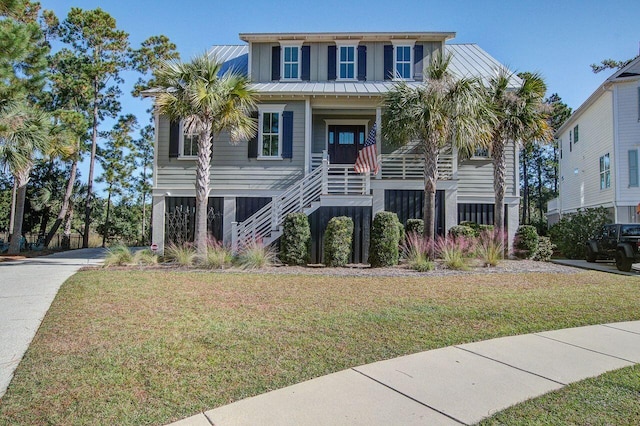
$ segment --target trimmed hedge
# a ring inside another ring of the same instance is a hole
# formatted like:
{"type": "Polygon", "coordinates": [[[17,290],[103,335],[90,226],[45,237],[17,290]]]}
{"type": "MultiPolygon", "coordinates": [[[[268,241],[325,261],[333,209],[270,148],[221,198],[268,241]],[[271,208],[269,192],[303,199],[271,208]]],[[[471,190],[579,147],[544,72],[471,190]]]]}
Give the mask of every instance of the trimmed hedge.
{"type": "Polygon", "coordinates": [[[532,258],[537,261],[546,261],[544,262],[550,261],[553,254],[555,247],[550,238],[545,236],[540,236],[539,239],[538,247],[532,258]]]}
{"type": "Polygon", "coordinates": [[[393,266],[398,264],[399,256],[399,245],[401,241],[401,236],[400,229],[402,226],[399,221],[396,213],[383,211],[376,214],[373,221],[371,231],[371,238],[369,252],[369,262],[372,267],[380,267],[393,266]]]}
{"type": "Polygon", "coordinates": [[[291,213],[286,216],[283,223],[283,233],[280,239],[280,252],[279,256],[281,261],[285,264],[290,265],[305,265],[309,262],[310,254],[311,232],[308,218],[306,214],[301,213],[291,213]]]}
{"type": "Polygon", "coordinates": [[[539,237],[536,228],[530,225],[522,225],[517,228],[514,240],[514,255],[520,258],[531,258],[537,252],[539,241],[539,237]]]}
{"type": "Polygon", "coordinates": [[[478,236],[478,233],[474,229],[469,226],[461,225],[457,225],[450,228],[448,232],[449,236],[455,238],[461,237],[470,238],[474,238],[478,236]]]}
{"type": "Polygon", "coordinates": [[[354,223],[351,218],[344,216],[332,218],[329,222],[325,231],[324,238],[324,264],[329,267],[344,266],[348,263],[351,252],[351,248],[354,228],[354,223]]]}
{"type": "Polygon", "coordinates": [[[569,259],[576,259],[583,258],[586,243],[593,233],[599,229],[605,224],[611,221],[607,209],[603,207],[598,207],[581,210],[571,215],[566,215],[562,217],[560,221],[551,227],[550,232],[551,240],[557,247],[560,252],[569,259]]]}
{"type": "Polygon", "coordinates": [[[406,223],[406,234],[416,233],[419,235],[423,235],[424,233],[424,221],[421,219],[408,219],[406,223]]]}

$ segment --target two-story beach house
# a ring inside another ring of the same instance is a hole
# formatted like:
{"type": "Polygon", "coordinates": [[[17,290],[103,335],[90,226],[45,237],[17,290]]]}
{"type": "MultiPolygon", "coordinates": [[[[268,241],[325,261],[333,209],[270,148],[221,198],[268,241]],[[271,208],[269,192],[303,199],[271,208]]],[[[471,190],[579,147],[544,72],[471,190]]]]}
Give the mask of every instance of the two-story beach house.
{"type": "MultiPolygon", "coordinates": [[[[444,51],[452,55],[451,71],[457,76],[475,76],[487,81],[502,65],[475,44],[446,44],[456,34],[449,32],[359,33],[244,33],[239,35],[244,44],[215,46],[209,51],[229,68],[248,74],[260,102],[254,116],[258,119],[258,134],[254,139],[233,146],[223,134],[214,140],[209,208],[209,230],[214,237],[227,243],[241,245],[258,237],[266,244],[279,238],[283,217],[290,212],[301,211],[309,215],[312,231],[312,262],[322,262],[322,236],[330,218],[343,215],[353,218],[355,225],[352,262],[367,262],[370,224],[374,215],[383,210],[396,212],[403,223],[410,218],[421,218],[424,186],[422,158],[414,143],[399,149],[391,148],[381,136],[382,98],[399,78],[411,85],[423,84],[423,71],[434,53],[444,51]],[[376,175],[354,172],[354,164],[373,124],[377,122],[376,147],[380,170],[376,175]]],[[[192,239],[195,199],[195,142],[193,136],[185,133],[181,125],[157,114],[155,118],[156,133],[153,192],[153,241],[161,251],[168,242],[192,239]]],[[[455,150],[445,149],[439,157],[439,180],[437,184],[437,232],[442,235],[451,227],[464,220],[491,225],[494,211],[493,167],[485,151],[470,159],[459,159],[455,150]]],[[[517,179],[517,154],[512,148],[508,153],[508,182],[506,205],[508,227],[511,238],[518,224],[519,193],[517,179]]]]}
{"type": "Polygon", "coordinates": [[[572,115],[556,133],[560,150],[559,169],[559,196],[548,203],[547,216],[549,224],[556,223],[562,215],[574,213],[580,209],[595,207],[604,207],[608,209],[612,221],[620,223],[640,223],[638,208],[640,201],[639,155],[640,141],[640,56],[604,81],[596,90],[572,115]]]}

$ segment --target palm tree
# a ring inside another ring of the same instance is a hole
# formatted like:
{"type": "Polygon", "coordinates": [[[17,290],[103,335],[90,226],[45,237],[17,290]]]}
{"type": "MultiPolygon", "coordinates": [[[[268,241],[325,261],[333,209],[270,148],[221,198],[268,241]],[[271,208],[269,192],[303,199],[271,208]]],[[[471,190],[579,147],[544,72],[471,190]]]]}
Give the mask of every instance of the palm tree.
{"type": "Polygon", "coordinates": [[[162,62],[157,74],[160,85],[163,90],[156,99],[156,106],[161,114],[168,116],[173,121],[182,120],[185,132],[198,134],[196,169],[196,207],[195,244],[198,255],[202,258],[206,255],[207,227],[207,208],[210,179],[210,166],[213,138],[223,131],[229,131],[232,143],[250,139],[256,132],[256,120],[250,117],[250,112],[255,109],[255,92],[249,88],[249,81],[247,77],[231,70],[220,76],[222,64],[214,57],[204,54],[194,58],[188,64],[177,61],[162,62]]]}
{"type": "Polygon", "coordinates": [[[48,115],[44,112],[23,102],[16,102],[8,104],[0,113],[0,163],[8,167],[16,183],[16,194],[15,219],[13,234],[9,249],[9,254],[18,254],[20,247],[20,242],[22,235],[22,225],[27,186],[34,161],[36,155],[47,150],[49,142],[49,129],[51,124],[48,115]]]}
{"type": "Polygon", "coordinates": [[[491,156],[494,169],[494,188],[495,194],[494,223],[497,232],[504,232],[504,199],[506,187],[506,167],[505,150],[509,143],[530,143],[535,140],[551,140],[551,132],[548,125],[546,109],[544,105],[544,98],[546,86],[541,76],[534,73],[523,73],[519,75],[522,81],[520,85],[514,88],[514,73],[502,68],[490,82],[487,95],[497,120],[491,139],[491,156]]]}
{"type": "Polygon", "coordinates": [[[382,128],[384,137],[393,145],[404,145],[411,141],[418,141],[421,147],[424,159],[424,179],[425,183],[424,212],[424,237],[431,241],[435,235],[435,199],[438,176],[437,164],[440,151],[447,146],[454,146],[462,157],[472,156],[476,148],[486,146],[490,133],[489,127],[491,115],[482,92],[482,87],[478,80],[465,78],[454,78],[448,70],[451,59],[450,55],[435,54],[425,73],[425,83],[413,88],[404,82],[398,82],[385,96],[382,128]]]}

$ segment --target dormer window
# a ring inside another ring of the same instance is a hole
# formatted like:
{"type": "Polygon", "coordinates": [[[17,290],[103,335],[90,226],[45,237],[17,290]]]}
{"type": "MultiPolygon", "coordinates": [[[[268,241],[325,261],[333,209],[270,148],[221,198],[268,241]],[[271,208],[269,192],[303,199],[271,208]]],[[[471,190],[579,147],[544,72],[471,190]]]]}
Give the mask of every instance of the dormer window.
{"type": "Polygon", "coordinates": [[[352,40],[348,41],[336,41],[337,51],[337,68],[336,72],[338,80],[356,80],[358,67],[357,62],[357,45],[352,40]]]}
{"type": "Polygon", "coordinates": [[[414,69],[414,57],[413,59],[415,41],[406,41],[408,40],[397,41],[393,40],[392,43],[394,47],[394,52],[393,61],[394,59],[393,68],[394,72],[393,79],[402,80],[412,80],[414,77],[413,73],[414,69]]]}
{"type": "Polygon", "coordinates": [[[282,70],[281,80],[301,80],[301,51],[302,43],[296,42],[295,44],[291,43],[281,42],[282,56],[281,54],[282,62],[281,66],[282,70]]]}

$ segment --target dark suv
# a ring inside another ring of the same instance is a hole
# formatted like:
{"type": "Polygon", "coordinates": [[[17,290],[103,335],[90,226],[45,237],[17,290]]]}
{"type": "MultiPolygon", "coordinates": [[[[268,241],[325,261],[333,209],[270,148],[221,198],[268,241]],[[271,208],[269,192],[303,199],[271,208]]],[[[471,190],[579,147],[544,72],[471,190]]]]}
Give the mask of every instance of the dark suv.
{"type": "Polygon", "coordinates": [[[615,260],[617,268],[622,271],[630,271],[633,263],[640,262],[640,253],[638,249],[640,242],[640,224],[606,224],[586,243],[585,254],[587,262],[594,262],[599,259],[608,260],[615,260]]]}

